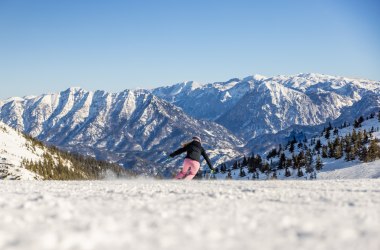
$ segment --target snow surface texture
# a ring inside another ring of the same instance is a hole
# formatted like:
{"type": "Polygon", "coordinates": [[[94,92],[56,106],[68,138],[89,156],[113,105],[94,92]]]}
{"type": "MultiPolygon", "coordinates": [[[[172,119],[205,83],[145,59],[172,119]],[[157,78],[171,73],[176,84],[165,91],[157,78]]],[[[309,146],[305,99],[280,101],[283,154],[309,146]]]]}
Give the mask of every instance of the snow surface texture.
{"type": "Polygon", "coordinates": [[[308,181],[267,181],[263,182],[245,181],[190,181],[192,182],[139,180],[129,181],[114,180],[112,181],[54,182],[23,181],[19,182],[9,181],[0,181],[0,212],[2,219],[0,226],[0,249],[7,250],[14,249],[55,249],[176,249],[188,250],[199,249],[291,249],[380,249],[380,180],[308,181]]]}

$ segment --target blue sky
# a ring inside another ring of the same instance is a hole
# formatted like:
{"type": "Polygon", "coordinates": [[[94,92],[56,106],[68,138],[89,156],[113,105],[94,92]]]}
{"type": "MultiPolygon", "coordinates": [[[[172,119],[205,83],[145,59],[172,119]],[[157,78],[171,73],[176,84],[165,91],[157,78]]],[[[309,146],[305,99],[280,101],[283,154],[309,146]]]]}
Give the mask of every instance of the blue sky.
{"type": "Polygon", "coordinates": [[[243,77],[254,74],[273,75],[312,72],[380,80],[380,0],[304,0],[228,1],[218,0],[166,1],[60,0],[0,0],[0,100],[12,96],[34,95],[59,91],[71,86],[80,86],[89,90],[101,89],[114,92],[129,88],[148,88],[189,80],[204,82],[225,81],[234,77],[243,77]]]}

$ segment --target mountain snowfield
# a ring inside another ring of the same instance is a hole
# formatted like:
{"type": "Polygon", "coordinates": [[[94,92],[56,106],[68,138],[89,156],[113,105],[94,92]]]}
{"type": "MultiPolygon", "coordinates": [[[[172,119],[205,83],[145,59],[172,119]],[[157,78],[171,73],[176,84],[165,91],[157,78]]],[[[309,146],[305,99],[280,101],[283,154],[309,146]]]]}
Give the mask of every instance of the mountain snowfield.
{"type": "Polygon", "coordinates": [[[259,75],[250,76],[242,79],[234,78],[228,81],[203,84],[190,81],[150,90],[127,90],[117,93],[110,93],[103,91],[92,92],[76,87],[57,93],[38,96],[14,97],[0,102],[0,120],[14,128],[62,149],[120,164],[141,174],[165,176],[170,177],[181,164],[181,158],[167,159],[168,154],[194,135],[202,136],[206,149],[215,165],[234,159],[244,153],[249,154],[253,151],[260,153],[290,137],[296,128],[302,128],[301,134],[313,135],[327,121],[341,123],[380,110],[380,81],[375,81],[331,76],[319,74],[299,74],[292,76],[267,77],[259,75]]]}

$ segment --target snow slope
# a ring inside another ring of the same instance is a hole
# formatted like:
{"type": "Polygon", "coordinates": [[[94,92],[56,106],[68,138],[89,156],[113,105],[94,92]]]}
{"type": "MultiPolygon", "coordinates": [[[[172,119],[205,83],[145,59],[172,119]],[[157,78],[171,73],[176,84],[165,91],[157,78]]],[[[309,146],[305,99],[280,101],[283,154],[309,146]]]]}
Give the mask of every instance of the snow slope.
{"type": "MultiPolygon", "coordinates": [[[[341,159],[320,157],[323,164],[323,168],[315,172],[318,179],[350,179],[373,178],[380,178],[380,159],[375,160],[374,162],[364,163],[357,158],[348,162],[345,158],[345,153],[343,152],[341,159]]],[[[307,149],[310,149],[313,155],[313,160],[312,165],[315,169],[317,154],[315,150],[315,142],[319,140],[321,141],[321,145],[327,146],[329,142],[333,142],[337,137],[342,138],[346,137],[346,135],[352,134],[354,129],[356,133],[365,131],[368,133],[373,130],[371,138],[380,140],[380,123],[378,115],[377,113],[373,118],[369,117],[364,120],[358,128],[356,128],[352,125],[344,127],[338,129],[337,135],[333,134],[333,129],[331,130],[329,139],[326,139],[324,134],[315,131],[313,138],[303,141],[303,137],[295,144],[294,155],[298,155],[301,151],[306,153],[307,149]],[[299,142],[303,142],[301,149],[297,144],[299,142]]],[[[284,169],[278,170],[279,154],[266,160],[266,158],[270,150],[260,154],[264,162],[265,161],[272,164],[271,168],[272,170],[266,173],[263,173],[259,171],[256,173],[259,175],[257,179],[266,180],[273,177],[273,170],[277,169],[276,172],[278,179],[310,179],[310,174],[306,174],[306,167],[301,168],[305,174],[301,177],[297,177],[297,169],[289,168],[291,175],[286,178],[284,169]]],[[[227,168],[231,170],[231,175],[232,179],[239,179],[241,180],[252,179],[253,173],[248,173],[248,167],[243,167],[246,175],[242,177],[240,175],[240,168],[232,169],[232,162],[227,163],[227,168]]],[[[290,152],[289,145],[283,144],[281,153],[284,153],[287,159],[292,159],[293,152],[290,152]]],[[[226,179],[228,172],[219,172],[214,176],[218,179],[226,179]]],[[[242,163],[242,158],[237,160],[242,163]]],[[[367,149],[369,145],[367,142],[367,149]]],[[[279,148],[277,146],[272,148],[279,148]]]]}
{"type": "Polygon", "coordinates": [[[117,165],[103,163],[91,158],[78,157],[69,153],[60,151],[53,147],[49,147],[34,139],[27,136],[0,122],[0,180],[6,179],[15,180],[68,179],[94,179],[103,178],[110,174],[122,176],[128,176],[130,173],[123,168],[117,165]]]}
{"type": "Polygon", "coordinates": [[[355,165],[348,167],[342,168],[336,169],[338,168],[334,168],[330,170],[325,170],[318,174],[318,179],[351,179],[374,178],[380,178],[380,160],[377,160],[379,161],[364,163],[358,163],[355,165]]]}
{"type": "Polygon", "coordinates": [[[1,122],[0,123],[0,179],[17,179],[26,180],[41,179],[41,177],[33,172],[26,169],[21,166],[22,159],[27,159],[33,161],[37,161],[41,160],[44,152],[42,148],[37,147],[32,147],[31,142],[26,139],[24,135],[10,127],[1,122]]]}
{"type": "Polygon", "coordinates": [[[230,182],[226,181],[135,181],[34,182],[30,181],[15,182],[7,181],[0,182],[0,212],[2,219],[0,226],[0,250],[13,250],[109,249],[160,250],[189,250],[200,249],[205,250],[268,249],[313,249],[377,250],[380,244],[380,180],[308,181],[269,181],[265,182],[243,181],[230,182]]]}
{"type": "MultiPolygon", "coordinates": [[[[318,174],[318,179],[348,179],[371,178],[380,178],[380,159],[373,162],[364,163],[357,160],[347,162],[343,159],[333,159],[329,158],[325,159],[321,158],[324,164],[323,170],[318,174]]],[[[357,131],[369,131],[373,128],[376,132],[373,132],[373,137],[380,139],[380,122],[377,117],[372,119],[366,120],[362,123],[360,128],[354,129],[357,131]]],[[[343,137],[352,132],[354,128],[353,126],[349,126],[345,128],[339,129],[338,137],[343,137]]],[[[321,140],[322,144],[326,145],[327,141],[323,136],[317,138],[321,140]]],[[[330,141],[332,141],[337,137],[334,135],[332,135],[330,141]]]]}

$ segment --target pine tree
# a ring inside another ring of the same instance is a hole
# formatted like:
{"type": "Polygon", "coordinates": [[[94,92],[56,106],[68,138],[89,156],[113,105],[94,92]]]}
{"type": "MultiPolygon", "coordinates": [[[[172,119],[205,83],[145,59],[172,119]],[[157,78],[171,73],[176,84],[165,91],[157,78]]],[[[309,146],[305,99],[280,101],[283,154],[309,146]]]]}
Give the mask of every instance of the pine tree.
{"type": "Polygon", "coordinates": [[[299,177],[305,176],[304,175],[304,174],[301,168],[298,168],[297,175],[299,177]]]}
{"type": "Polygon", "coordinates": [[[359,159],[360,161],[367,162],[368,160],[368,152],[367,148],[365,144],[361,145],[359,152],[359,159]]]}
{"type": "Polygon", "coordinates": [[[268,162],[266,162],[263,164],[262,165],[260,169],[260,172],[265,173],[266,173],[270,170],[270,166],[268,162]]]}
{"type": "Polygon", "coordinates": [[[281,153],[280,158],[278,163],[278,167],[276,168],[280,169],[284,169],[286,164],[286,158],[284,153],[281,153]]]}
{"type": "Polygon", "coordinates": [[[369,144],[369,138],[368,134],[366,130],[364,130],[363,133],[363,143],[367,144],[368,142],[369,144]]]}
{"type": "Polygon", "coordinates": [[[291,174],[288,167],[286,167],[285,172],[285,177],[290,177],[291,175],[291,174]]]}
{"type": "Polygon", "coordinates": [[[280,156],[283,151],[282,144],[279,144],[278,155],[279,158],[280,156]]]}
{"type": "Polygon", "coordinates": [[[377,159],[378,156],[379,158],[380,152],[380,147],[377,143],[376,140],[371,140],[368,148],[368,161],[373,161],[377,159]]]}
{"type": "Polygon", "coordinates": [[[242,166],[244,167],[248,165],[248,161],[246,157],[246,156],[243,157],[242,166]]]}
{"type": "Polygon", "coordinates": [[[314,169],[312,165],[313,161],[313,157],[310,150],[307,150],[305,156],[305,165],[306,171],[307,173],[311,173],[315,170],[314,169]]]}
{"type": "Polygon", "coordinates": [[[268,153],[267,157],[267,161],[268,160],[271,158],[276,156],[277,155],[277,151],[276,148],[274,148],[268,153]]]}
{"type": "Polygon", "coordinates": [[[298,157],[298,167],[302,167],[301,168],[305,166],[306,165],[306,161],[304,151],[301,151],[298,156],[297,159],[298,157]]]}
{"type": "Polygon", "coordinates": [[[286,162],[285,167],[287,168],[291,168],[293,164],[292,163],[292,159],[286,159],[286,162]]]}
{"type": "Polygon", "coordinates": [[[256,168],[254,155],[252,158],[251,156],[248,160],[248,173],[252,173],[255,172],[256,168]]]}
{"type": "Polygon", "coordinates": [[[289,152],[293,153],[295,148],[294,149],[294,145],[292,142],[290,145],[289,152]]]}
{"type": "Polygon", "coordinates": [[[232,179],[231,170],[228,170],[228,173],[226,179],[232,179]]]}
{"type": "Polygon", "coordinates": [[[320,139],[318,139],[315,146],[315,150],[319,153],[320,153],[320,150],[322,146],[320,139]]]}
{"type": "Polygon", "coordinates": [[[336,137],[337,135],[338,137],[339,131],[336,127],[333,132],[333,133],[336,137]]]}
{"type": "Polygon", "coordinates": [[[277,179],[277,171],[275,170],[274,169],[271,179],[277,179]]]}
{"type": "Polygon", "coordinates": [[[233,163],[233,167],[232,167],[234,170],[238,169],[238,162],[236,161],[233,163]]]}
{"type": "Polygon", "coordinates": [[[305,171],[306,169],[306,173],[310,173],[314,172],[314,169],[312,165],[308,165],[310,166],[306,166],[305,171]]]}
{"type": "Polygon", "coordinates": [[[299,164],[298,161],[298,157],[296,157],[293,153],[292,158],[292,167],[293,169],[297,169],[299,164]]]}
{"type": "Polygon", "coordinates": [[[319,155],[318,154],[315,165],[316,170],[320,171],[323,167],[323,163],[319,155]]]}
{"type": "Polygon", "coordinates": [[[328,128],[325,133],[325,138],[328,140],[330,137],[330,131],[328,128]]]}
{"type": "Polygon", "coordinates": [[[336,159],[340,159],[343,155],[343,151],[340,139],[338,138],[340,137],[336,137],[333,144],[334,150],[334,155],[336,159]]]}

